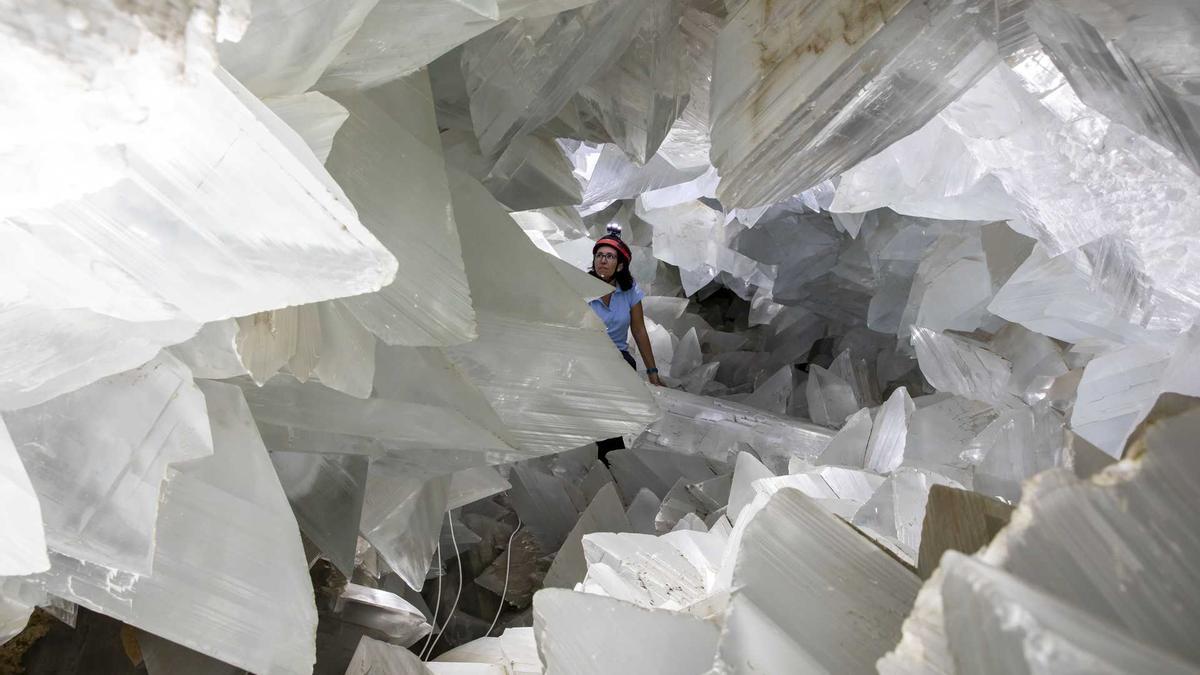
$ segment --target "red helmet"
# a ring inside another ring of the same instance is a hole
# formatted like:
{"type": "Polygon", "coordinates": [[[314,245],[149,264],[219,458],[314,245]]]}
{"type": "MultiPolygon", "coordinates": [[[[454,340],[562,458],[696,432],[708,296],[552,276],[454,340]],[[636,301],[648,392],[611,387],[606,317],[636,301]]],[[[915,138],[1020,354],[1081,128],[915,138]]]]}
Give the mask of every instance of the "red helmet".
{"type": "Polygon", "coordinates": [[[615,224],[608,226],[608,234],[598,239],[593,248],[593,257],[601,246],[608,246],[615,249],[622,258],[625,264],[629,265],[631,261],[631,250],[628,245],[623,242],[620,237],[621,227],[615,224]]]}

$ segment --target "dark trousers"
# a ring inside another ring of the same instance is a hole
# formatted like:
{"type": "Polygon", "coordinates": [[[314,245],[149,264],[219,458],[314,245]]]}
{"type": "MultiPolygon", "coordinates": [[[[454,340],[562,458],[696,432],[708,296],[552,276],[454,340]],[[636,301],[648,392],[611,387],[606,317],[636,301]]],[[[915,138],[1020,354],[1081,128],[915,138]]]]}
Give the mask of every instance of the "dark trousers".
{"type": "MultiPolygon", "coordinates": [[[[607,467],[608,465],[607,454],[613,450],[624,449],[624,445],[622,437],[618,437],[597,441],[598,457],[607,467]]],[[[625,361],[636,370],[636,364],[634,359],[627,350],[621,350],[620,352],[625,361]]]]}

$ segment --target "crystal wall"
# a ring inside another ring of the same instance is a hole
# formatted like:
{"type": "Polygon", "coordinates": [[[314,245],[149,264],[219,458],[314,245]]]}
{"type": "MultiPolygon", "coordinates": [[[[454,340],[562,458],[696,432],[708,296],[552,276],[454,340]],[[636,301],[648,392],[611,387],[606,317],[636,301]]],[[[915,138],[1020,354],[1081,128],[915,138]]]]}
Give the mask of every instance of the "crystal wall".
{"type": "Polygon", "coordinates": [[[836,673],[1193,672],[1200,667],[1198,544],[1188,515],[1200,501],[1195,445],[1200,406],[1200,12],[1187,0],[401,0],[192,0],[170,3],[83,2],[0,5],[0,647],[0,661],[37,672],[194,673],[836,673]],[[651,350],[628,369],[589,303],[612,289],[588,273],[594,241],[615,225],[630,248],[651,350]],[[625,447],[602,455],[595,443],[620,437],[625,447]],[[662,387],[644,381],[647,364],[658,366],[662,387]]]}

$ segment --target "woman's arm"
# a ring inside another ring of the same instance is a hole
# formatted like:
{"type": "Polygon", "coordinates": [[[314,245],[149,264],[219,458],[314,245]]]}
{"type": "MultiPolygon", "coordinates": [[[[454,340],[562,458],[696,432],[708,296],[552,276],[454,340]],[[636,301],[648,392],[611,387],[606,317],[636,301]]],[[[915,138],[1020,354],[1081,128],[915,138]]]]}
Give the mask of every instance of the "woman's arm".
{"type": "Polygon", "coordinates": [[[642,303],[640,301],[632,306],[630,314],[630,327],[640,355],[647,369],[654,369],[655,371],[648,374],[648,379],[653,385],[662,386],[662,383],[656,371],[656,365],[650,341],[645,327],[642,303]]]}

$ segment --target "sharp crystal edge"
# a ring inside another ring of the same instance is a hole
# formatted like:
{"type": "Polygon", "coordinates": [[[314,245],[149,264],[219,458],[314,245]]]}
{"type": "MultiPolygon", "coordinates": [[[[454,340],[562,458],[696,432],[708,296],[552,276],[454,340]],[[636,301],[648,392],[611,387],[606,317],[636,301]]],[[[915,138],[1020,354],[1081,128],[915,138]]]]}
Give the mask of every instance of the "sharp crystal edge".
{"type": "Polygon", "coordinates": [[[649,3],[631,43],[616,64],[580,90],[579,96],[616,144],[639,164],[644,164],[655,155],[675,122],[688,104],[692,84],[689,71],[690,57],[685,45],[682,24],[685,7],[683,0],[669,0],[649,3]]]}
{"type": "Polygon", "coordinates": [[[1031,673],[1054,661],[1085,663],[1107,658],[1131,664],[1156,664],[1167,671],[1195,667],[1198,651],[1187,636],[1195,619],[1185,608],[1190,589],[1187,556],[1186,518],[1177,507],[1191,497],[1194,462],[1190,438],[1200,420],[1196,399],[1175,394],[1163,395],[1130,442],[1128,458],[1082,481],[1060,470],[1043,473],[1030,483],[1010,522],[986,548],[968,560],[949,557],[922,589],[917,612],[905,623],[904,638],[879,664],[881,673],[913,672],[939,662],[942,672],[955,672],[951,663],[980,663],[979,639],[1007,643],[1035,636],[1048,648],[1034,652],[1010,648],[988,660],[996,668],[1002,662],[1031,673]],[[1129,585],[1118,582],[1130,565],[1172,575],[1161,583],[1129,585]],[[1022,620],[999,624],[988,614],[1011,605],[1022,620]],[[1105,658],[1109,637],[1128,647],[1105,658]],[[1103,554],[1096,549],[1098,525],[1107,534],[1103,554]],[[951,618],[972,616],[976,630],[951,618]],[[1142,526],[1148,516],[1156,525],[1152,529],[1142,526]]]}
{"type": "Polygon", "coordinates": [[[0,637],[18,650],[39,639],[97,647],[96,623],[143,637],[146,670],[485,672],[1011,672],[1196,670],[1192,455],[1200,363],[1197,257],[1200,20],[1186,0],[891,0],[316,0],[294,7],[277,1],[211,0],[156,6],[94,1],[0,9],[0,328],[0,494],[0,637]],[[612,288],[587,273],[596,237],[620,227],[664,388],[641,383],[650,356],[631,339],[632,373],[586,305],[612,288]],[[399,644],[450,650],[427,663],[399,644]]]}
{"type": "Polygon", "coordinates": [[[548,16],[588,4],[595,0],[488,0],[476,3],[465,3],[452,0],[381,0],[371,3],[358,29],[331,60],[316,85],[318,89],[332,91],[352,89],[367,90],[420,69],[457,46],[509,19],[548,16]]]}
{"type": "Polygon", "coordinates": [[[920,583],[913,573],[797,490],[783,489],[771,496],[753,516],[742,535],[732,575],[733,591],[725,616],[715,667],[726,672],[745,672],[752,667],[774,672],[800,667],[830,672],[870,672],[875,659],[892,646],[900,633],[900,624],[912,605],[920,583]],[[790,569],[787,560],[805,561],[800,569],[790,569]],[[854,643],[855,649],[841,649],[837,645],[854,643]]]}
{"type": "Polygon", "coordinates": [[[0,559],[0,576],[15,576],[44,571],[49,565],[46,549],[46,538],[42,522],[42,513],[38,497],[5,424],[0,417],[0,479],[5,487],[0,492],[3,497],[3,510],[4,516],[0,538],[3,555],[0,559]]]}
{"type": "Polygon", "coordinates": [[[152,571],[143,576],[53,553],[50,570],[27,579],[46,591],[244,669],[257,672],[308,673],[312,670],[317,617],[311,585],[295,519],[238,387],[203,380],[198,385],[203,393],[212,429],[212,456],[176,465],[165,480],[158,517],[152,571]],[[195,533],[218,533],[219,546],[195,533]]]}
{"type": "Polygon", "coordinates": [[[556,116],[578,89],[614,63],[633,39],[646,4],[629,0],[600,0],[579,8],[551,16],[517,19],[503,24],[465,46],[462,64],[470,97],[471,117],[485,157],[497,158],[516,136],[526,135],[556,116]]]}
{"type": "Polygon", "coordinates": [[[559,589],[543,589],[534,598],[534,617],[539,653],[548,675],[559,673],[665,673],[688,675],[703,673],[711,663],[711,655],[717,643],[717,628],[711,623],[690,615],[642,607],[616,599],[559,589]],[[593,622],[582,619],[590,616],[601,620],[593,622]],[[606,649],[596,649],[596,643],[607,645],[606,649]]]}
{"type": "Polygon", "coordinates": [[[780,201],[832,177],[919,128],[987,72],[996,59],[994,19],[985,2],[894,2],[865,4],[849,0],[836,2],[751,0],[741,5],[729,18],[717,39],[712,96],[713,162],[723,177],[717,193],[723,204],[744,208],[780,201]]]}
{"type": "Polygon", "coordinates": [[[151,574],[155,558],[156,525],[160,512],[160,485],[173,464],[212,455],[214,444],[204,397],[185,365],[165,353],[137,369],[105,378],[42,404],[2,415],[16,450],[39,497],[47,544],[56,553],[134,576],[151,574]]]}
{"type": "MultiPolygon", "coordinates": [[[[333,98],[351,111],[351,117],[336,134],[328,163],[330,174],[341,183],[367,225],[398,259],[407,272],[377,293],[356,296],[342,301],[360,322],[386,343],[409,345],[450,345],[469,341],[476,336],[470,292],[463,267],[459,233],[444,171],[438,170],[443,162],[436,129],[431,119],[409,118],[397,119],[371,98],[356,92],[339,92],[333,98]]],[[[430,109],[427,76],[417,73],[407,84],[403,96],[414,98],[413,105],[430,109]]]]}

